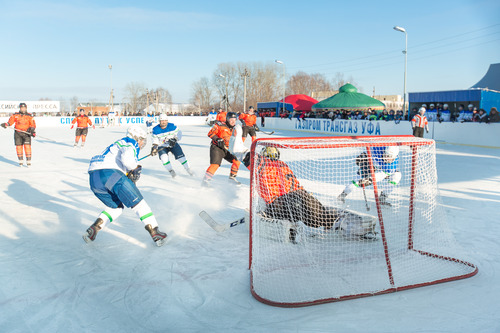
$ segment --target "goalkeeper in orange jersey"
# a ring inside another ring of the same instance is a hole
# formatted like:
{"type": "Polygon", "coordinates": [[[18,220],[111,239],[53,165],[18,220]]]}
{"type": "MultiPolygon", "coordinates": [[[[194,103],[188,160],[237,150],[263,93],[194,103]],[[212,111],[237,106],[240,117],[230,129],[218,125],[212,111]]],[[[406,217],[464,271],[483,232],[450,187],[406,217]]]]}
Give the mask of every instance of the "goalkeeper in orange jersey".
{"type": "Polygon", "coordinates": [[[76,122],[77,126],[75,134],[75,140],[74,147],[77,147],[80,139],[82,140],[81,147],[84,147],[86,141],[86,137],[88,133],[88,126],[92,126],[95,130],[95,127],[89,117],[85,114],[85,110],[84,109],[80,109],[80,114],[72,120],[71,125],[72,123],[71,129],[73,129],[76,122]]]}
{"type": "MultiPolygon", "coordinates": [[[[266,203],[265,208],[261,213],[263,217],[281,220],[287,220],[296,226],[290,230],[290,241],[295,242],[298,226],[301,221],[306,227],[341,230],[342,235],[349,238],[361,238],[370,239],[375,238],[375,222],[370,218],[346,210],[328,207],[324,206],[320,201],[302,187],[290,167],[284,162],[280,160],[280,151],[275,147],[269,146],[263,148],[261,154],[257,155],[254,165],[254,169],[258,194],[266,203]]],[[[249,154],[244,157],[244,164],[248,167],[250,163],[249,154]]]]}
{"type": "Polygon", "coordinates": [[[6,123],[2,123],[1,126],[4,128],[15,124],[14,129],[14,140],[16,148],[16,152],[18,157],[19,162],[19,166],[23,166],[24,163],[23,158],[23,147],[26,158],[26,165],[31,167],[31,159],[32,155],[31,146],[31,137],[36,137],[36,123],[31,114],[27,113],[27,106],[24,102],[19,104],[20,111],[12,115],[6,123]]]}

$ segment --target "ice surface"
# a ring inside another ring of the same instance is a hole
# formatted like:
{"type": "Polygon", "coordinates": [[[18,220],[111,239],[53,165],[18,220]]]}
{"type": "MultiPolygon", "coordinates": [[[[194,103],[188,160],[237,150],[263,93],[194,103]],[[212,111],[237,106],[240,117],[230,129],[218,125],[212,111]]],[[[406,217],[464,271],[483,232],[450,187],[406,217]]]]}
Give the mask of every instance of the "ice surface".
{"type": "MultiPolygon", "coordinates": [[[[218,220],[230,222],[243,215],[249,201],[249,172],[242,167],[238,176],[244,186],[236,187],[227,182],[230,164],[224,161],[214,178],[212,190],[199,187],[209,162],[208,126],[181,126],[184,135],[180,143],[196,176],[191,178],[177,161],[171,163],[179,176],[173,180],[155,156],[142,160],[143,172],[138,185],[158,220],[161,229],[169,234],[169,241],[161,248],[156,247],[133,212],[129,210],[99,234],[94,244],[86,244],[80,236],[104,208],[88,188],[88,159],[125,134],[125,127],[91,129],[84,148],[73,148],[74,130],[42,127],[37,133],[56,142],[35,138],[33,145],[33,167],[18,167],[11,130],[0,129],[0,267],[0,332],[7,332],[293,332],[500,332],[500,213],[500,150],[472,147],[438,144],[437,159],[439,188],[452,230],[459,243],[470,253],[471,261],[479,267],[479,273],[472,278],[384,295],[296,309],[275,308],[258,302],[250,293],[248,262],[248,230],[244,224],[218,234],[197,216],[204,209],[218,220]]],[[[274,136],[300,136],[300,132],[278,131],[274,136]]],[[[140,156],[149,153],[149,145],[140,156]]]]}

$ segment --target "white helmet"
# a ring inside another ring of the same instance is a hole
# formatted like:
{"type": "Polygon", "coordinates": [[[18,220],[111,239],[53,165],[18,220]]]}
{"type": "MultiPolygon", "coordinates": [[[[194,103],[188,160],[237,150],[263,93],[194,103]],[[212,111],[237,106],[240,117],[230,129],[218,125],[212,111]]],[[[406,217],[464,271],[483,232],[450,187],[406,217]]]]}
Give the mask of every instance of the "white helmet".
{"type": "Polygon", "coordinates": [[[421,111],[425,112],[426,110],[426,108],[425,107],[421,107],[419,110],[419,112],[423,112],[421,111]]]}
{"type": "Polygon", "coordinates": [[[139,139],[145,140],[147,139],[147,135],[146,131],[137,125],[133,125],[127,129],[127,137],[131,138],[137,141],[141,140],[139,139]]]}
{"type": "Polygon", "coordinates": [[[385,162],[390,163],[396,158],[399,153],[399,147],[397,146],[390,146],[385,149],[383,157],[385,162]]]}
{"type": "Polygon", "coordinates": [[[426,108],[428,106],[426,104],[422,104],[422,107],[426,108]]]}
{"type": "Polygon", "coordinates": [[[167,114],[163,113],[161,113],[159,117],[159,121],[166,121],[164,120],[168,121],[168,119],[167,114]]]}
{"type": "Polygon", "coordinates": [[[473,104],[469,104],[468,106],[469,108],[473,108],[475,106],[473,104]]]}
{"type": "Polygon", "coordinates": [[[448,104],[442,104],[444,105],[442,106],[447,108],[448,106],[448,104]]]}

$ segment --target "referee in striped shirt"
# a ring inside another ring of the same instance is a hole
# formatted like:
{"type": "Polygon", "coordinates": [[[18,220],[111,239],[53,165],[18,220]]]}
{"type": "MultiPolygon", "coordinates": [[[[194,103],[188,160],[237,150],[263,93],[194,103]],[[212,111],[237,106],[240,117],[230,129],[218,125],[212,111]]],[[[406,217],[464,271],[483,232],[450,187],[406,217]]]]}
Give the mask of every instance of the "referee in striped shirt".
{"type": "Polygon", "coordinates": [[[423,137],[424,132],[423,134],[424,128],[428,134],[429,131],[427,118],[425,116],[426,109],[422,106],[419,110],[419,114],[415,115],[412,120],[413,135],[416,137],[423,137]]]}

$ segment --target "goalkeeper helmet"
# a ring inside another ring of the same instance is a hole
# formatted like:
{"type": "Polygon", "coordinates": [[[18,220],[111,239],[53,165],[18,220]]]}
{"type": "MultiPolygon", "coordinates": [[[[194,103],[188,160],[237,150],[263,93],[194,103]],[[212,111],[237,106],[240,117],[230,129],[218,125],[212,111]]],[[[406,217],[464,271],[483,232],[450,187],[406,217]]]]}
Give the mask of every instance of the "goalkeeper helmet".
{"type": "Polygon", "coordinates": [[[267,158],[274,161],[277,160],[279,160],[280,156],[280,154],[279,150],[275,147],[264,147],[262,151],[262,155],[267,158]]]}

